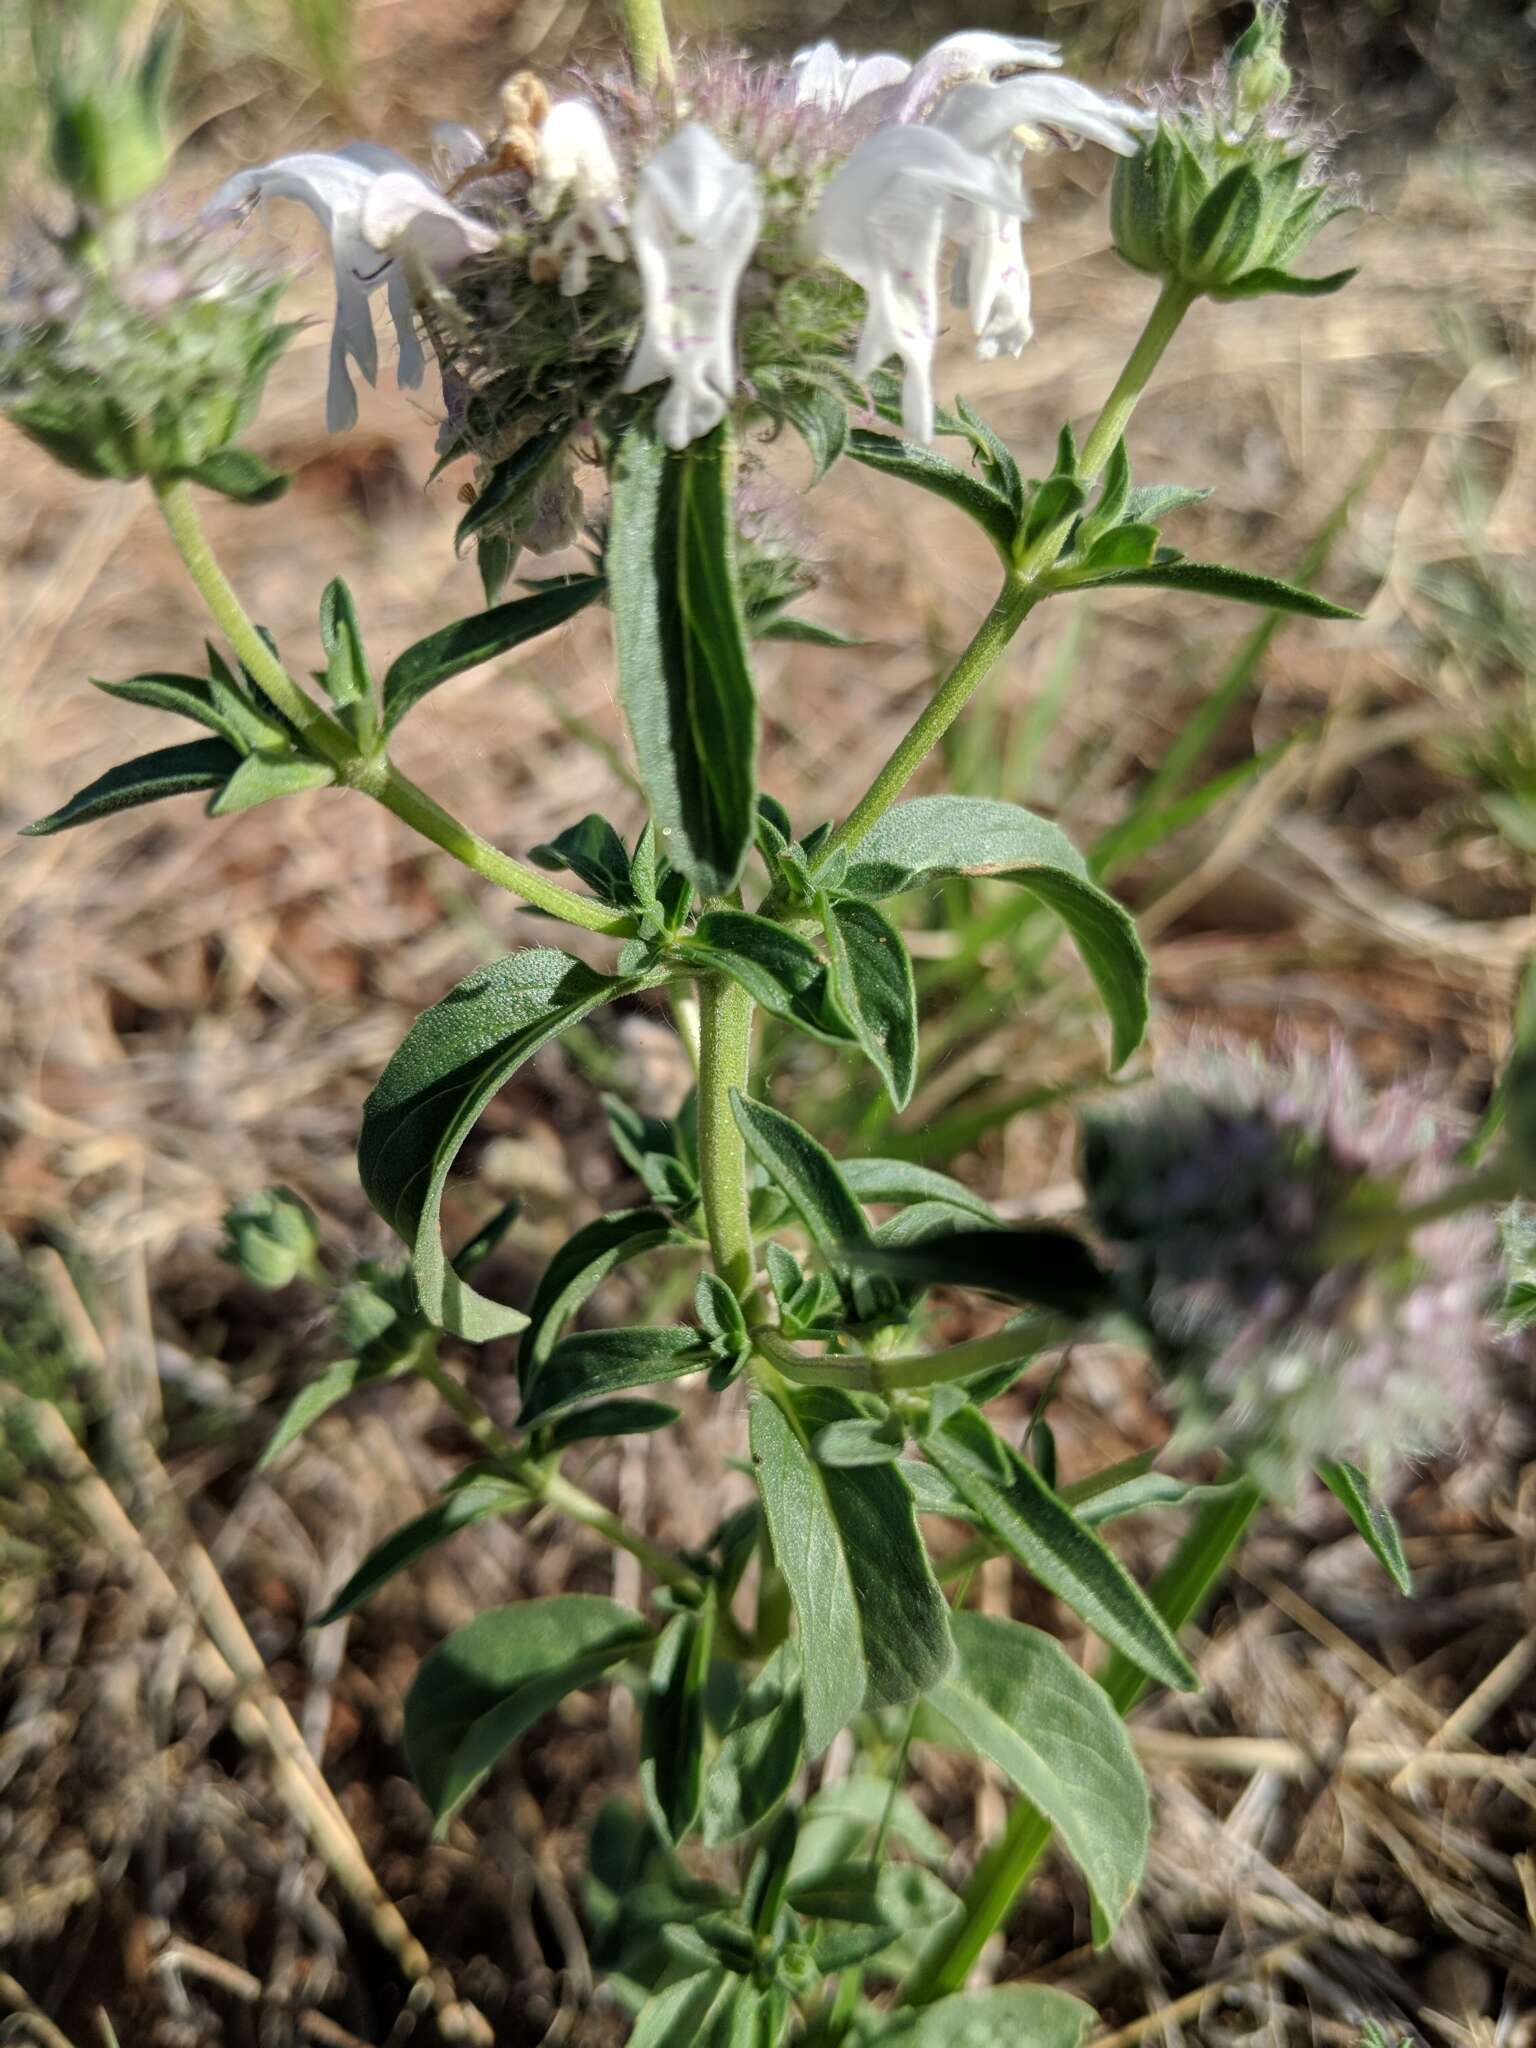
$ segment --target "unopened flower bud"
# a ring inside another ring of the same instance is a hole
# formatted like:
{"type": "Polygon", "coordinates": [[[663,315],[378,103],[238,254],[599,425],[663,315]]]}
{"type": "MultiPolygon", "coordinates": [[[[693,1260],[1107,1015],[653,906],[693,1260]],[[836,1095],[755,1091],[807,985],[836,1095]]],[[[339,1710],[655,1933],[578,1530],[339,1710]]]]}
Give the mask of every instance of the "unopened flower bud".
{"type": "Polygon", "coordinates": [[[321,1277],[318,1233],[315,1218],[307,1205],[287,1189],[274,1186],[229,1209],[225,1217],[226,1239],[220,1253],[255,1285],[272,1290],[284,1288],[301,1275],[313,1279],[321,1277]]]}
{"type": "Polygon", "coordinates": [[[135,203],[164,179],[172,151],[166,130],[166,104],[179,41],[176,17],[171,16],[156,30],[138,67],[125,71],[100,24],[84,31],[78,48],[56,52],[50,83],[50,144],[54,169],[79,204],[95,221],[114,215],[135,203]]]}
{"type": "Polygon", "coordinates": [[[1234,46],[1231,55],[1234,96],[1237,109],[1250,120],[1258,118],[1285,100],[1291,90],[1292,76],[1282,54],[1284,19],[1284,0],[1261,0],[1253,22],[1234,46]]]}

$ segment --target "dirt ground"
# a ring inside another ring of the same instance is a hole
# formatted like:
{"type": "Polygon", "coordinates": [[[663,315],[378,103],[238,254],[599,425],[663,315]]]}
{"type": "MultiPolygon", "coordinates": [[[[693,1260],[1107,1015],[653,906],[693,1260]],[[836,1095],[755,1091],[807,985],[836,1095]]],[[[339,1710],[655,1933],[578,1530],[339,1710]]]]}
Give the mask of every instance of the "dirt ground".
{"type": "MultiPolygon", "coordinates": [[[[302,1192],[344,1253],[390,1250],[359,1192],[352,1150],[363,1096],[412,1017],[472,967],[548,930],[356,798],[328,790],[213,824],[185,799],[40,842],[13,830],[162,733],[158,717],[93,692],[87,679],[190,666],[204,629],[146,496],[65,477],[5,430],[0,561],[6,627],[0,717],[0,1395],[0,2040],[142,2048],[424,2041],[618,2043],[624,2020],[594,1983],[582,1907],[585,1832],[605,1799],[633,1784],[636,1726],[627,1694],[578,1694],[544,1721],[440,1844],[402,1765],[400,1703],[420,1655],[484,1606],[563,1589],[639,1593],[637,1569],[561,1523],[486,1524],[437,1552],[346,1623],[304,1626],[374,1541],[429,1502],[467,1445],[424,1389],[386,1385],[337,1410],[271,1472],[252,1471],[280,1405],[328,1356],[316,1297],[259,1295],[215,1255],[225,1205],[272,1181],[302,1192]]],[[[1236,690],[1216,759],[1276,758],[1115,877],[1152,952],[1156,1051],[1199,1034],[1345,1036],[1375,1078],[1423,1075],[1469,1120],[1485,1105],[1536,931],[1531,858],[1492,770],[1528,728],[1536,650],[1536,169],[1508,109],[1512,56],[1468,74],[1507,11],[1389,10],[1368,62],[1328,8],[1306,16],[1326,80],[1372,110],[1355,145],[1371,208],[1329,244],[1363,275],[1338,298],[1197,308],[1134,425],[1137,477],[1214,486],[1169,535],[1192,553],[1287,573],[1353,490],[1320,585],[1365,613],[1360,625],[1287,624],[1236,690]]],[[[988,1970],[1077,1989],[1104,2012],[1102,2043],[1358,2042],[1363,2021],[1447,2048],[1536,2045],[1536,1410],[1516,1375],[1454,1463],[1410,1475],[1400,1505],[1418,1593],[1396,1599],[1330,1502],[1265,1515],[1200,1650],[1204,1691],[1137,1717],[1159,1815],[1147,1891],[1108,1953],[1093,1955],[1075,1879],[1053,1863],[988,1970]]],[[[253,443],[297,480],[276,509],[214,508],[210,528],[251,609],[306,666],[324,577],[348,577],[377,663],[479,600],[472,565],[452,562],[457,477],[424,488],[436,426],[429,393],[365,392],[359,428],[334,442],[320,428],[326,327],[316,323],[281,364],[253,443]]],[[[862,637],[849,651],[764,647],[765,782],[803,822],[847,807],[992,596],[990,559],[958,520],[845,463],[797,508],[822,580],[802,609],[862,637]]],[[[1200,702],[1233,669],[1256,618],[1149,590],[1037,615],[948,757],[952,778],[1025,762],[1028,799],[1086,845],[1117,824],[1200,702]]],[[[1007,940],[912,910],[933,1059],[912,1110],[878,1142],[955,1170],[1016,1216],[1072,1207],[1068,1095],[1102,1076],[1103,1043],[1067,953],[1027,988],[1007,940]]],[[[487,836],[520,854],[590,809],[636,826],[602,613],[441,690],[404,730],[402,765],[487,836]]],[[[525,1199],[497,1283],[515,1299],[573,1225],[634,1193],[604,1138],[598,1085],[665,1111],[684,1081],[664,1019],[639,1011],[532,1064],[485,1118],[455,1221],[466,1228],[514,1189],[525,1199]]],[[[1022,362],[945,368],[1037,473],[1064,418],[1091,419],[1145,312],[1149,290],[1107,248],[1103,166],[1084,153],[1044,168],[1030,238],[1039,337],[1022,362]]],[[[391,138],[430,111],[485,118],[502,70],[581,46],[583,9],[463,3],[413,16],[381,0],[360,10],[352,118],[391,138]]],[[[684,1392],[685,1424],[606,1455],[583,1480],[666,1542],[698,1541],[740,1489],[741,1403],[684,1392]]],[[[189,180],[337,133],[335,104],[213,41],[202,49],[189,180]]],[[[1057,1423],[1068,1468],[1159,1442],[1166,1426],[1134,1361],[1105,1349],[1075,1357],[1057,1423]]],[[[916,1797],[964,1869],[1006,1808],[988,1772],[918,1745],[916,1797]]],[[[874,1127],[830,1054],[781,1060],[775,1085],[851,1145],[874,1127]]],[[[1111,10],[1097,49],[1162,67],[1197,61],[1163,10],[1111,10]]],[[[495,1413],[516,1403],[496,1347],[461,1362],[495,1413]]],[[[596,1308],[614,1322],[667,1311],[635,1281],[613,1281],[596,1308]]],[[[1130,1523],[1123,1554],[1151,1569],[1169,1541],[1156,1516],[1130,1523]]],[[[1025,1613],[1005,1570],[985,1569],[981,1604],[1025,1613]]],[[[323,322],[328,285],[312,267],[294,301],[323,322]]],[[[789,489],[805,483],[794,448],[764,456],[789,489]]],[[[875,45],[898,34],[895,16],[838,34],[875,45]]],[[[805,15],[759,33],[791,47],[805,15]]]]}

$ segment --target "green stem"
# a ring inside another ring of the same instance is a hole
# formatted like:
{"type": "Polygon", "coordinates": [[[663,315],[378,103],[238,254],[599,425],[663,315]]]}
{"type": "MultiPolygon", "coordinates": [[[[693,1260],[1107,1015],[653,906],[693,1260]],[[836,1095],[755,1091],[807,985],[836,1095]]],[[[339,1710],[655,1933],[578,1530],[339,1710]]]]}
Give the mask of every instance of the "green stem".
{"type": "MultiPolygon", "coordinates": [[[[1052,1826],[1026,1798],[1018,1800],[1002,1833],[983,1855],[963,1895],[964,1914],[955,1930],[925,1956],[903,1990],[901,2004],[922,2006],[961,1988],[989,1938],[1008,1921],[1017,1899],[1051,1837],[1052,1826]]],[[[1249,1481],[1200,1507],[1170,1563],[1149,1588],[1150,1601],[1176,1632],[1194,1615],[1211,1592],[1259,1504],[1261,1492],[1249,1481]]],[[[1129,1713],[1149,1682],[1139,1668],[1115,1652],[1099,1679],[1120,1714],[1129,1713]]]]}
{"type": "Polygon", "coordinates": [[[604,935],[626,936],[634,930],[633,921],[556,883],[549,876],[506,855],[458,820],[382,756],[364,756],[350,732],[318,706],[288,673],[255,626],[212,551],[190,487],[185,481],[156,481],[154,491],[170,533],[193,582],[211,614],[260,692],[296,729],[311,752],[336,767],[339,781],[363,791],[477,874],[567,922],[604,935]]]}
{"type": "MultiPolygon", "coordinates": [[[[940,741],[1040,599],[1047,594],[1046,573],[1055,565],[1073,522],[1070,516],[1039,536],[1018,562],[994,606],[963,654],[852,812],[827,840],[815,864],[820,869],[834,852],[852,847],[862,839],[897,799],[926,755],[940,741]]],[[[1171,281],[1165,283],[1142,331],[1080,454],[1078,475],[1086,485],[1096,480],[1124,432],[1141,394],[1198,293],[1171,281]]]]}
{"type": "Polygon", "coordinates": [[[660,83],[670,84],[673,74],[671,50],[661,0],[620,0],[625,35],[639,84],[649,89],[660,83]]]}
{"type": "Polygon", "coordinates": [[[670,1586],[696,1594],[699,1590],[699,1578],[562,1474],[542,1468],[487,1415],[467,1389],[442,1366],[430,1341],[410,1362],[411,1369],[432,1387],[474,1440],[508,1475],[524,1483],[545,1505],[586,1526],[637,1558],[654,1576],[670,1586]]]}
{"type": "Polygon", "coordinates": [[[343,726],[319,708],[291,678],[255,626],[219,564],[208,541],[188,482],[157,480],[152,484],[166,525],[196,588],[251,678],[273,706],[297,729],[314,754],[340,768],[348,766],[356,756],[356,744],[343,726]]]}
{"type": "Polygon", "coordinates": [[[862,799],[825,842],[815,864],[819,870],[835,852],[855,846],[895,802],[928,753],[938,744],[1021,626],[1040,595],[1012,575],[965,651],[880,771],[862,799]]]}
{"type": "Polygon", "coordinates": [[[803,1385],[841,1387],[885,1396],[960,1380],[987,1369],[1030,1359],[1044,1347],[1037,1320],[1023,1328],[1010,1328],[933,1353],[881,1358],[855,1354],[806,1356],[798,1352],[771,1327],[758,1327],[751,1332],[754,1344],[786,1378],[803,1385]]]}
{"type": "Polygon", "coordinates": [[[472,871],[563,921],[606,936],[624,937],[635,931],[632,919],[560,885],[547,875],[507,855],[464,824],[387,760],[380,759],[366,765],[356,776],[356,786],[472,871]]]}
{"type": "Polygon", "coordinates": [[[750,1218],[746,1147],[730,1104],[731,1090],[748,1090],[753,1005],[745,989],[725,976],[707,976],[699,982],[699,1034],[698,1139],[701,1192],[708,1235],[715,1269],[740,1300],[747,1303],[755,1290],[756,1263],[750,1218]]]}

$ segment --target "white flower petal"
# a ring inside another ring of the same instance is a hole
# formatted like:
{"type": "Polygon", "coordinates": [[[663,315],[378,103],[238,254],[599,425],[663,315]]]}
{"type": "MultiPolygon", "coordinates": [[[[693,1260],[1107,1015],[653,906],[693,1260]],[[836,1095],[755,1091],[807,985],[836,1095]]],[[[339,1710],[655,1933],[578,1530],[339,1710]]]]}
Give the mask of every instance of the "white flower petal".
{"type": "Polygon", "coordinates": [[[683,127],[643,168],[637,180],[630,237],[644,292],[644,320],[639,344],[621,388],[633,393],[665,377],[672,383],[658,415],[662,439],[676,450],[714,427],[723,416],[735,383],[734,322],[737,290],[761,223],[762,203],[755,172],[732,157],[707,130],[692,122],[683,127]]]}
{"type": "Polygon", "coordinates": [[[818,250],[864,288],[869,306],[854,371],[863,378],[893,354],[904,364],[904,424],[912,437],[927,442],[932,436],[931,358],[938,329],[938,261],[949,207],[958,199],[1014,217],[1026,210],[1016,184],[1000,166],[965,149],[953,136],[927,126],[894,126],[883,129],[859,145],[823,193],[812,228],[818,250]]]}
{"type": "Polygon", "coordinates": [[[538,170],[530,191],[530,204],[543,219],[552,218],[569,199],[570,209],[545,246],[545,251],[561,268],[561,293],[574,297],[587,289],[594,252],[611,262],[621,261],[627,251],[622,230],[627,221],[622,178],[602,119],[589,101],[574,99],[555,103],[550,109],[538,134],[538,170]]]}
{"type": "Polygon", "coordinates": [[[872,93],[897,85],[908,77],[913,67],[907,60],[891,53],[876,53],[864,58],[844,57],[835,43],[826,40],[797,52],[790,59],[794,104],[813,104],[834,112],[844,111],[872,93]]]}
{"type": "Polygon", "coordinates": [[[446,190],[467,172],[486,159],[485,147],[479,135],[465,124],[445,120],[434,123],[431,132],[431,150],[434,176],[439,187],[446,190]]]}
{"type": "Polygon", "coordinates": [[[968,147],[989,155],[1008,149],[1019,129],[1047,127],[1095,141],[1121,155],[1135,155],[1141,133],[1155,125],[1155,115],[1107,97],[1075,79],[1037,75],[1013,78],[994,86],[960,86],[947,93],[929,117],[930,124],[954,135],[968,147]]]}
{"type": "Polygon", "coordinates": [[[389,170],[374,178],[363,198],[360,221],[363,239],[375,251],[391,260],[405,260],[423,265],[435,274],[445,274],[476,255],[490,253],[501,239],[494,230],[458,209],[415,172],[389,170]]]}
{"type": "Polygon", "coordinates": [[[1062,60],[1058,45],[1037,39],[1010,37],[988,32],[960,32],[936,43],[914,66],[898,105],[897,118],[903,121],[918,120],[942,89],[959,83],[989,81],[994,72],[1006,66],[1060,67],[1062,60]]]}

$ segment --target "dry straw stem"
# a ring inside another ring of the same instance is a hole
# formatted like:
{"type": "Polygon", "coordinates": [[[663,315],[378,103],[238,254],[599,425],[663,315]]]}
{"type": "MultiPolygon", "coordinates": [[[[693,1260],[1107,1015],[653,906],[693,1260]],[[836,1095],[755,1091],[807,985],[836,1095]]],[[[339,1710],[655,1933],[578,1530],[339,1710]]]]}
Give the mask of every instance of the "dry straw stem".
{"type": "MultiPolygon", "coordinates": [[[[209,1696],[228,1703],[231,1727],[246,1745],[271,1757],[274,1787],[329,1869],[413,1987],[412,2003],[430,2008],[443,2041],[489,2048],[494,2036],[481,2014],[455,1997],[378,1879],[289,1710],[279,1695],[215,1565],[185,1523],[173,1489],[151,1446],[140,1436],[133,1447],[134,1476],[163,1527],[176,1530],[179,1589],[54,1407],[0,1382],[0,1412],[31,1435],[110,1553],[128,1562],[149,1600],[164,1614],[194,1613],[203,1633],[192,1654],[193,1673],[209,1696]]],[[[106,1355],[61,1261],[50,1256],[44,1265],[62,1318],[98,1373],[107,1367],[106,1355]]]]}

